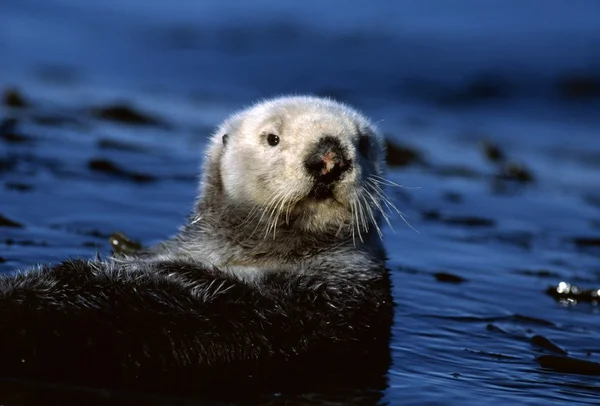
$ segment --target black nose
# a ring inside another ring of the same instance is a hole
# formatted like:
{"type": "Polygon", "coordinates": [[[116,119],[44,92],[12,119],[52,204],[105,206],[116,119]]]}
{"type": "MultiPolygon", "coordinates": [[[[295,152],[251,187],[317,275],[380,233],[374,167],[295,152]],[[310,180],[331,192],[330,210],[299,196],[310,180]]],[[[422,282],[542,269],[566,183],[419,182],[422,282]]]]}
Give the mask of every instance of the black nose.
{"type": "Polygon", "coordinates": [[[318,144],[305,160],[305,167],[308,173],[315,178],[318,183],[327,184],[333,183],[341,178],[342,174],[351,168],[350,161],[346,156],[345,150],[337,138],[330,136],[325,136],[320,139],[318,144]]]}

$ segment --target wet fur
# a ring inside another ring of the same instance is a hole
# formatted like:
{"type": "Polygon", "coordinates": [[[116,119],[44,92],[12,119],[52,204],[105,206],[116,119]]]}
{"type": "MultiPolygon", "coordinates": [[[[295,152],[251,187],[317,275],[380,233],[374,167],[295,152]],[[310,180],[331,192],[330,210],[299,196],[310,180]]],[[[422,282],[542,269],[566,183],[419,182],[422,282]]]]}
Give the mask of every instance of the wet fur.
{"type": "MultiPolygon", "coordinates": [[[[277,228],[248,214],[264,202],[244,199],[249,191],[227,190],[222,174],[227,145],[223,145],[223,131],[228,131],[234,144],[236,128],[251,125],[242,119],[257,116],[246,112],[227,121],[215,134],[206,159],[199,200],[188,224],[174,238],[133,256],[122,256],[104,261],[67,261],[55,266],[45,266],[0,279],[0,377],[66,383],[96,387],[170,392],[227,394],[231,390],[281,390],[301,382],[326,386],[353,380],[359,385],[378,385],[389,364],[389,339],[393,313],[389,277],[385,265],[385,252],[372,224],[357,239],[351,226],[353,222],[341,209],[322,206],[328,216],[314,219],[303,209],[277,217],[277,228]],[[340,223],[347,227],[341,228],[330,217],[337,214],[340,223]]],[[[328,101],[318,101],[331,109],[326,118],[338,125],[336,114],[348,114],[341,123],[369,124],[355,112],[328,101]]],[[[361,169],[380,174],[379,156],[366,163],[353,154],[356,169],[346,182],[356,181],[361,169]]],[[[318,99],[291,100],[292,113],[296,110],[295,102],[312,108],[318,99]]]]}
{"type": "Polygon", "coordinates": [[[294,376],[323,373],[334,376],[354,365],[371,365],[368,374],[381,375],[387,366],[387,352],[392,311],[388,280],[385,274],[355,279],[314,274],[296,275],[272,272],[257,285],[245,283],[218,270],[201,268],[196,264],[180,261],[158,262],[148,265],[141,262],[129,267],[103,262],[69,261],[52,268],[46,267],[0,281],[0,309],[2,328],[0,335],[0,373],[3,377],[18,378],[110,388],[195,393],[222,391],[229,386],[249,390],[284,388],[294,376]]]}

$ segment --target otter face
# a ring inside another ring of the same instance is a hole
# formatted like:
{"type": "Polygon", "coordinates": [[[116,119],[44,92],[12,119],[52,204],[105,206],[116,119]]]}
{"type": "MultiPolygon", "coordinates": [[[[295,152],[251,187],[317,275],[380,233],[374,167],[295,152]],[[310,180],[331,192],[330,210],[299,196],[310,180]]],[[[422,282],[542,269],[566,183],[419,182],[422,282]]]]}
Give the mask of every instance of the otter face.
{"type": "Polygon", "coordinates": [[[342,230],[347,225],[352,232],[377,228],[382,206],[383,139],[373,125],[355,110],[333,101],[314,97],[289,97],[264,102],[233,116],[224,123],[214,137],[211,156],[220,156],[219,168],[224,193],[231,204],[248,207],[266,224],[281,221],[299,226],[306,231],[342,230]]]}

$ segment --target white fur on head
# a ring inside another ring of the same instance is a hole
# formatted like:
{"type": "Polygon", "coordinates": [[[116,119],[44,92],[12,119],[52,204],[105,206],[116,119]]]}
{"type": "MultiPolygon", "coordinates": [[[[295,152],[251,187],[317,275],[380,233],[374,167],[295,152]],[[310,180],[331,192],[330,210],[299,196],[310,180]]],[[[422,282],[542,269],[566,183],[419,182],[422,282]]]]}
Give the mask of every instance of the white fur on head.
{"type": "MultiPolygon", "coordinates": [[[[287,216],[296,215],[303,223],[303,228],[315,231],[354,222],[353,216],[360,215],[368,222],[375,221],[374,211],[354,214],[352,204],[375,206],[380,205],[380,197],[375,192],[363,196],[369,176],[382,176],[384,169],[384,142],[382,136],[372,123],[351,107],[329,99],[305,96],[278,98],[262,102],[233,115],[224,122],[213,136],[205,164],[205,173],[209,166],[218,165],[225,198],[230,204],[266,208],[287,216]],[[352,169],[339,181],[334,190],[334,200],[317,201],[305,199],[315,184],[304,166],[304,161],[324,135],[337,137],[352,163],[352,169]],[[360,154],[358,148],[360,137],[367,137],[369,147],[367,155],[360,154]],[[279,143],[272,147],[267,140],[269,133],[279,136],[279,143]],[[226,146],[223,141],[224,134],[228,134],[226,146]]],[[[207,188],[206,172],[202,187],[207,188]]]]}

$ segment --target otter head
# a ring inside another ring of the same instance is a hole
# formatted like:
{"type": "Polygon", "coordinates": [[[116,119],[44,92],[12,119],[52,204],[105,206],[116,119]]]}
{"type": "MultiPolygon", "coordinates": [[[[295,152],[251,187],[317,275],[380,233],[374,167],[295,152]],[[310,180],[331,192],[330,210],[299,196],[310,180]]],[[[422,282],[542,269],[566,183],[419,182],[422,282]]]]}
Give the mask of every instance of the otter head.
{"type": "Polygon", "coordinates": [[[373,125],[354,109],[331,100],[313,97],[286,97],[263,102],[234,115],[224,122],[214,136],[208,153],[202,195],[217,191],[222,195],[213,197],[219,202],[246,212],[249,220],[263,224],[274,233],[278,224],[284,224],[302,231],[319,233],[330,232],[338,234],[345,231],[359,236],[373,229],[379,230],[378,223],[382,213],[384,154],[383,138],[373,125]],[[220,179],[214,179],[214,173],[219,173],[220,179]]]}

